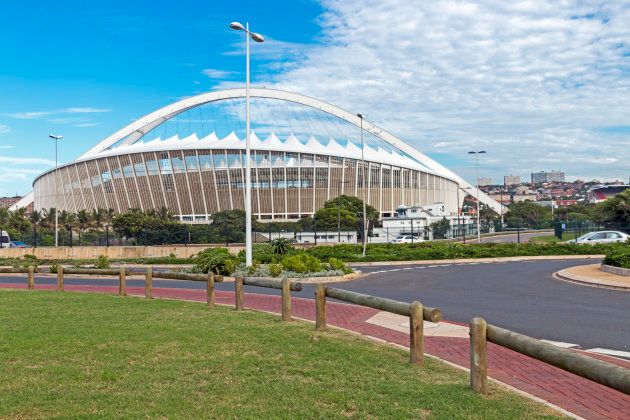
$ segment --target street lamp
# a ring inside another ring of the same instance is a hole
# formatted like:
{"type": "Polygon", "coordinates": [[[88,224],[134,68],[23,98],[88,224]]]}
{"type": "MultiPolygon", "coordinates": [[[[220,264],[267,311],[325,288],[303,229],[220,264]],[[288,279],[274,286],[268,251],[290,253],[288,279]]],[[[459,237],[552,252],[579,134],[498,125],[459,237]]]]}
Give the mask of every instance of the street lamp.
{"type": "Polygon", "coordinates": [[[364,258],[366,254],[367,236],[367,221],[366,204],[367,196],[365,176],[365,168],[364,149],[363,126],[363,120],[364,116],[360,113],[356,115],[360,118],[360,127],[361,149],[362,173],[363,199],[363,227],[362,238],[363,242],[362,255],[364,258]]]}
{"type": "Polygon", "coordinates": [[[251,203],[251,174],[250,141],[250,90],[249,86],[250,82],[250,38],[256,42],[263,43],[265,38],[261,35],[249,31],[249,25],[247,21],[245,26],[238,22],[233,22],[228,25],[233,29],[246,32],[246,180],[245,185],[246,189],[245,194],[246,231],[246,245],[245,249],[246,263],[247,268],[252,266],[252,227],[251,220],[252,216],[251,203]]]}
{"type": "Polygon", "coordinates": [[[480,211],[479,188],[479,160],[478,158],[479,154],[486,154],[486,151],[471,151],[467,154],[474,154],[476,161],[476,180],[477,198],[476,196],[477,202],[477,243],[480,243],[480,211]]]}
{"type": "Polygon", "coordinates": [[[58,217],[59,213],[58,202],[59,202],[58,197],[57,175],[58,163],[58,141],[64,137],[61,135],[57,135],[49,134],[49,138],[54,139],[55,141],[55,168],[54,175],[55,183],[54,181],[55,189],[55,246],[58,247],[58,217]]]}

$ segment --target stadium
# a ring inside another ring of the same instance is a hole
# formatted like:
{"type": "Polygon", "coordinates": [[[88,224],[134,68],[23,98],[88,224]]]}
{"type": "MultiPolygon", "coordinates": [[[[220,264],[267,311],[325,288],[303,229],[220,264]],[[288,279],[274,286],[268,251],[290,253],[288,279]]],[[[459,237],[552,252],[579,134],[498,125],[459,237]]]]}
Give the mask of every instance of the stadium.
{"type": "MultiPolygon", "coordinates": [[[[454,173],[384,130],[353,114],[323,101],[291,92],[269,89],[251,89],[251,120],[252,211],[259,220],[288,220],[311,216],[328,200],[342,194],[353,195],[366,200],[384,217],[392,216],[400,205],[419,206],[443,203],[450,214],[455,214],[467,192],[475,195],[472,186],[454,173]]],[[[129,209],[168,208],[184,222],[205,222],[221,210],[244,209],[245,171],[245,89],[227,89],[203,94],[182,100],[155,111],[123,128],[94,146],[74,161],[43,173],[34,180],[32,197],[35,209],[56,208],[73,212],[101,208],[123,212],[129,209]]],[[[500,205],[481,192],[480,200],[500,212],[500,205]]]]}

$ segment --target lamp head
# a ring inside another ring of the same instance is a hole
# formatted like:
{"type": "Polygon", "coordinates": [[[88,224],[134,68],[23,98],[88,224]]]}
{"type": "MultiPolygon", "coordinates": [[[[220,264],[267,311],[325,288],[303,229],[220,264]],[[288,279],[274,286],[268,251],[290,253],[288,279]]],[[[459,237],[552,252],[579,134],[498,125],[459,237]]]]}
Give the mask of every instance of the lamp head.
{"type": "Polygon", "coordinates": [[[62,137],[64,136],[58,135],[49,134],[49,138],[57,140],[64,138],[62,137]]]}
{"type": "Polygon", "coordinates": [[[264,37],[261,35],[257,33],[250,33],[251,39],[255,41],[260,43],[264,42],[264,37]]]}
{"type": "Polygon", "coordinates": [[[364,119],[363,114],[358,113],[357,116],[361,119],[363,119],[363,117],[364,119]]]}
{"type": "Polygon", "coordinates": [[[241,23],[237,22],[232,22],[229,24],[230,28],[231,28],[235,30],[245,30],[245,28],[241,23]]]}

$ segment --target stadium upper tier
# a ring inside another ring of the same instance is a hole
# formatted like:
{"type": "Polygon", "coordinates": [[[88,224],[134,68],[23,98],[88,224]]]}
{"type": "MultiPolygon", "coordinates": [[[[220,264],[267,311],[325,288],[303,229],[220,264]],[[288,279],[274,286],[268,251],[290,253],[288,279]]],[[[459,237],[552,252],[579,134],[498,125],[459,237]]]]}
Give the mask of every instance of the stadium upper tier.
{"type": "MultiPolygon", "coordinates": [[[[75,161],[43,173],[33,182],[35,209],[54,207],[73,211],[102,207],[122,211],[132,208],[142,209],[168,207],[186,221],[207,220],[215,211],[243,208],[245,155],[245,89],[231,89],[198,95],[169,105],[143,117],[98,143],[75,161]]],[[[469,184],[452,172],[382,129],[348,112],[319,100],[290,92],[268,89],[251,89],[251,146],[253,202],[254,213],[261,219],[291,219],[311,215],[327,200],[343,193],[365,198],[384,215],[391,215],[400,204],[423,205],[443,202],[454,213],[463,197],[457,188],[471,188],[469,184]]],[[[483,194],[482,201],[499,211],[501,205],[483,194]]]]}

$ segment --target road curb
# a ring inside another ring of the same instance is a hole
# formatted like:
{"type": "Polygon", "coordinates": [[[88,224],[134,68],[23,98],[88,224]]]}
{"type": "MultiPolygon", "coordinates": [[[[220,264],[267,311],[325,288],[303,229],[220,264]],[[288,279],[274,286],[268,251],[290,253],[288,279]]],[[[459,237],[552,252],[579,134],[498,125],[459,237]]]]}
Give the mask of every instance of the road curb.
{"type": "Polygon", "coordinates": [[[562,256],[526,256],[504,257],[480,258],[458,259],[419,260],[405,261],[388,261],[366,262],[350,262],[346,264],[349,266],[379,266],[402,265],[420,265],[443,264],[477,263],[517,262],[522,261],[553,260],[565,260],[588,259],[603,259],[606,255],[566,255],[562,256]]]}
{"type": "Polygon", "coordinates": [[[599,282],[595,279],[589,277],[572,274],[568,271],[570,269],[565,269],[553,273],[552,277],[558,280],[581,285],[597,288],[607,289],[621,291],[630,292],[630,286],[626,286],[607,284],[599,282]]]}

